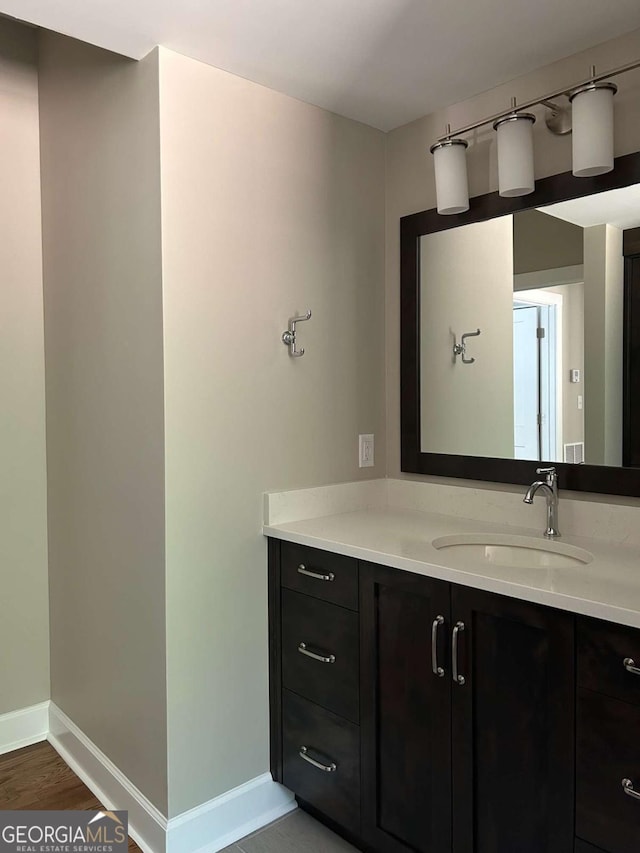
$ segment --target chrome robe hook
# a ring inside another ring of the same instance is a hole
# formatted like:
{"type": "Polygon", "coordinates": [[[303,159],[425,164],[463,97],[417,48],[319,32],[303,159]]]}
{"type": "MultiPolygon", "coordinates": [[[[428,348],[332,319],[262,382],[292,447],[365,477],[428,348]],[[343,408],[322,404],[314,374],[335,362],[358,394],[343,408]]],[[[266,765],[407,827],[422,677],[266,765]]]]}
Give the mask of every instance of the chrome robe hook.
{"type": "Polygon", "coordinates": [[[311,309],[305,315],[292,318],[289,321],[288,330],[282,333],[282,342],[289,347],[289,355],[292,357],[299,357],[303,356],[305,352],[304,348],[296,349],[296,324],[300,322],[306,321],[311,318],[311,309]]]}
{"type": "Polygon", "coordinates": [[[460,355],[464,364],[471,364],[475,362],[475,358],[466,358],[466,339],[469,337],[479,336],[482,330],[478,329],[474,332],[462,334],[460,344],[456,343],[456,337],[454,333],[454,346],[453,344],[454,364],[457,359],[460,355]]]}

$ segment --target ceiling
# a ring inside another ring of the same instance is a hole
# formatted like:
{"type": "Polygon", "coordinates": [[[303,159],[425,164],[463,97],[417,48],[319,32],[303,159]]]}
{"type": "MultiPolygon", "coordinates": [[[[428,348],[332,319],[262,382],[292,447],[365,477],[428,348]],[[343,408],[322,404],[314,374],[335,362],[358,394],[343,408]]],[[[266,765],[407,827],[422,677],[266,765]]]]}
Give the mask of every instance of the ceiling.
{"type": "Polygon", "coordinates": [[[640,227],[640,184],[634,185],[550,205],[539,209],[542,212],[582,227],[589,227],[594,225],[609,224],[622,229],[640,227]]]}
{"type": "Polygon", "coordinates": [[[385,131],[488,89],[561,58],[640,27],[640,3],[636,0],[617,0],[612,4],[595,0],[395,0],[158,0],[0,0],[0,13],[139,59],[157,44],[385,131]]]}

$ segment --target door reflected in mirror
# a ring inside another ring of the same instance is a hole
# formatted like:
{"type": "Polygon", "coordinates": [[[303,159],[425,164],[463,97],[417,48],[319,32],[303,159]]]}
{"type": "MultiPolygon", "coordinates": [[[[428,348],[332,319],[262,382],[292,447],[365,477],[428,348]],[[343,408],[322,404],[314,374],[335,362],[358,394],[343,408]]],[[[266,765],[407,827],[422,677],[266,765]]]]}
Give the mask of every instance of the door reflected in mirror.
{"type": "Polygon", "coordinates": [[[627,187],[421,236],[420,241],[420,410],[422,452],[617,466],[622,466],[623,416],[624,230],[640,227],[640,185],[627,187]]]}

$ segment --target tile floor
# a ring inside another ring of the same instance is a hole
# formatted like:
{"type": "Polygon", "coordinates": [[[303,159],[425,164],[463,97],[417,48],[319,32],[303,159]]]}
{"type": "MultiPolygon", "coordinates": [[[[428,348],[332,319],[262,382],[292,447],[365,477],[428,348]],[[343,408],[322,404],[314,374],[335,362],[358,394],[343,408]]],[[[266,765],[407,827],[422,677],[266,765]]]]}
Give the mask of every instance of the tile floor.
{"type": "Polygon", "coordinates": [[[220,853],[359,853],[355,848],[300,809],[295,811],[229,847],[220,853]]]}

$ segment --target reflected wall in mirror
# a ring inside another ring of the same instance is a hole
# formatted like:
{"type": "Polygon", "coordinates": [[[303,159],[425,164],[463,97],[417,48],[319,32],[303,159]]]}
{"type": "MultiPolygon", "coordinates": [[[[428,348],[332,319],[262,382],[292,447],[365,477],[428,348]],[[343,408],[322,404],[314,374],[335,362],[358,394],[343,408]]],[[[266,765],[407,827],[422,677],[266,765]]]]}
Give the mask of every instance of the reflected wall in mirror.
{"type": "Polygon", "coordinates": [[[640,152],[616,158],[614,171],[585,180],[567,172],[537,181],[535,191],[530,196],[503,199],[496,192],[472,199],[469,212],[445,218],[432,209],[401,218],[401,467],[406,472],[511,483],[531,483],[537,462],[555,463],[559,470],[561,488],[640,497],[640,152]]]}
{"type": "Polygon", "coordinates": [[[423,452],[622,466],[624,273],[623,232],[640,226],[640,186],[635,185],[421,236],[420,241],[421,448],[423,452]],[[454,354],[454,345],[464,332],[482,332],[466,341],[467,361],[454,354]]]}

